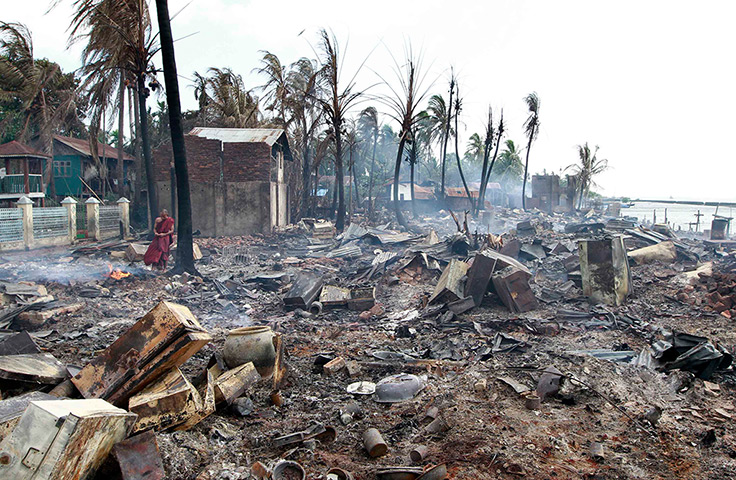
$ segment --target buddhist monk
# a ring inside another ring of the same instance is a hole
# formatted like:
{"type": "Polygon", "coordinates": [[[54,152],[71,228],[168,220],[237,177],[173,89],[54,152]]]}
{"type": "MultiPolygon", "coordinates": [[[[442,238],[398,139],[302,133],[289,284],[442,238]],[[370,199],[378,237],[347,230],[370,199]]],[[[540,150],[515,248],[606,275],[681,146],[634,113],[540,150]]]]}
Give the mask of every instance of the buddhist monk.
{"type": "Polygon", "coordinates": [[[154,229],[155,237],[149,246],[144,257],[144,264],[151,265],[163,271],[166,271],[170,248],[173,242],[174,223],[174,219],[169,216],[168,212],[165,208],[161,212],[159,217],[155,219],[154,229]]]}

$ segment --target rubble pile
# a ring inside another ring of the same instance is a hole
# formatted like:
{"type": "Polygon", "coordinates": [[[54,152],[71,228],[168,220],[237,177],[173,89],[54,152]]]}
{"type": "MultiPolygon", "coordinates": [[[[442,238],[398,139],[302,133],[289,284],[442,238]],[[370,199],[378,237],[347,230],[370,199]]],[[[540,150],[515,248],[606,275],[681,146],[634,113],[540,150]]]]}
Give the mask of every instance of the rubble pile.
{"type": "Polygon", "coordinates": [[[443,211],[404,232],[393,225],[354,221],[340,234],[328,220],[306,219],[266,236],[197,239],[199,275],[158,275],[140,265],[140,246],[126,241],[84,245],[71,251],[2,253],[0,284],[0,478],[179,479],[275,479],[680,478],[731,478],[736,459],[734,348],[736,335],[729,317],[735,308],[736,266],[733,255],[659,229],[650,231],[632,222],[590,215],[582,218],[498,209],[481,224],[443,211]]]}

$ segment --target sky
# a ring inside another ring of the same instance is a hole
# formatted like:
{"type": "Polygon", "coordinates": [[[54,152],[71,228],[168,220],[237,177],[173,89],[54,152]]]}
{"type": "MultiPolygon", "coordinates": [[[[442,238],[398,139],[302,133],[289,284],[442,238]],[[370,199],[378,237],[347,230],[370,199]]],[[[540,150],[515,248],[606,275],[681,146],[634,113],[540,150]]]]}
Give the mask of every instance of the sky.
{"type": "MultiPolygon", "coordinates": [[[[596,178],[599,193],[636,198],[736,201],[736,162],[730,146],[735,129],[736,98],[731,91],[736,82],[733,48],[736,43],[736,2],[711,0],[704,2],[671,0],[621,1],[473,0],[376,0],[369,2],[282,0],[259,1],[211,0],[170,0],[175,47],[184,109],[196,109],[193,89],[189,85],[194,71],[204,73],[209,67],[229,67],[243,76],[248,89],[264,82],[253,72],[266,49],[288,64],[303,56],[314,57],[320,28],[332,30],[342,48],[346,81],[357,71],[356,83],[373,95],[387,93],[383,80],[393,82],[408,45],[422,56],[428,94],[447,94],[451,66],[457,74],[464,105],[460,129],[461,144],[475,131],[482,134],[489,104],[498,113],[503,108],[508,137],[525,146],[522,126],[527,114],[523,98],[534,90],[541,100],[539,136],[530,149],[530,173],[559,172],[578,160],[577,144],[600,145],[599,158],[606,158],[611,168],[596,178]]],[[[80,67],[80,45],[66,46],[72,0],[64,0],[48,14],[49,0],[29,0],[4,4],[0,20],[25,23],[32,31],[36,58],[47,57],[69,71],[80,67]]]]}

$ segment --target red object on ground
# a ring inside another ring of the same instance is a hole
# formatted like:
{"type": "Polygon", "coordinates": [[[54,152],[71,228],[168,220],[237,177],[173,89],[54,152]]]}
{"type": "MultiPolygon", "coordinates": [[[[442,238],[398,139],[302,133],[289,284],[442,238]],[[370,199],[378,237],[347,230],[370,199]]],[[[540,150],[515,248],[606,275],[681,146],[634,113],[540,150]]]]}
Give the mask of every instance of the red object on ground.
{"type": "MultiPolygon", "coordinates": [[[[144,263],[147,265],[157,265],[164,264],[168,260],[169,250],[173,240],[173,234],[161,237],[155,237],[149,246],[144,256],[144,263]]],[[[169,231],[173,228],[174,220],[172,217],[168,217],[160,222],[155,229],[156,233],[161,233],[169,231]]]]}

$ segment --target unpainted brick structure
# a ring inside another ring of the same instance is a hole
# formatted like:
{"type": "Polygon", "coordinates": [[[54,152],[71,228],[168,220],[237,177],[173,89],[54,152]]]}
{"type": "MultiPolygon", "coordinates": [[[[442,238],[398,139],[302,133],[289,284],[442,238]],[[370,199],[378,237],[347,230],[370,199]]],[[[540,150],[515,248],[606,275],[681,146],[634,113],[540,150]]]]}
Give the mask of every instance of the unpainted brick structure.
{"type": "MultiPolygon", "coordinates": [[[[285,160],[292,160],[287,139],[283,129],[244,129],[196,127],[185,136],[191,195],[193,228],[206,236],[241,235],[255,233],[269,233],[274,226],[289,224],[289,198],[287,185],[284,179],[285,160]]],[[[171,144],[167,142],[153,152],[154,170],[159,206],[171,210],[171,167],[173,160],[171,144]]]]}

